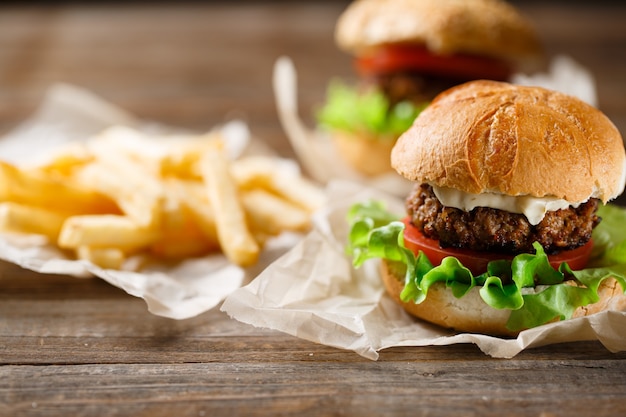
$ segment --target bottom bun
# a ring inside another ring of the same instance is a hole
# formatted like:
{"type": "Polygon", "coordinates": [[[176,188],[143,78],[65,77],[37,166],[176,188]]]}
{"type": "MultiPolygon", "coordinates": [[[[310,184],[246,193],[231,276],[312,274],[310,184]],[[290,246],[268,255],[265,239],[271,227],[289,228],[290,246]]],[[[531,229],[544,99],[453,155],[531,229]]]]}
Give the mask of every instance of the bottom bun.
{"type": "MultiPolygon", "coordinates": [[[[510,315],[510,310],[501,310],[490,307],[480,297],[478,286],[473,288],[461,298],[456,298],[448,288],[442,283],[437,283],[430,287],[426,299],[420,304],[401,301],[399,296],[404,287],[404,266],[397,267],[392,263],[382,260],[381,276],[388,294],[410,314],[421,319],[440,326],[462,332],[487,334],[497,336],[517,336],[518,332],[512,332],[505,327],[510,315]]],[[[621,286],[613,279],[606,279],[602,283],[598,291],[600,299],[597,303],[581,307],[575,310],[573,317],[581,317],[608,310],[626,311],[626,297],[621,290],[621,286]]]]}
{"type": "Polygon", "coordinates": [[[360,173],[367,176],[374,176],[392,172],[392,168],[390,162],[390,156],[395,140],[381,138],[381,139],[362,137],[344,132],[336,131],[331,136],[335,148],[337,152],[341,157],[351,168],[360,173]]]}

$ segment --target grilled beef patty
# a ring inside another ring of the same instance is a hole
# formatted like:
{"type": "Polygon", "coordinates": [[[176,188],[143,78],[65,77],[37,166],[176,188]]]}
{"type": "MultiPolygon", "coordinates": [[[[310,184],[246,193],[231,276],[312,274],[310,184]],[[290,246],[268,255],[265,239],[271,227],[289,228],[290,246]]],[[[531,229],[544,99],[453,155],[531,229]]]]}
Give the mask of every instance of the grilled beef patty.
{"type": "Polygon", "coordinates": [[[548,254],[555,254],[561,251],[573,249],[583,245],[589,241],[593,229],[601,220],[596,214],[599,203],[598,199],[591,199],[575,208],[570,208],[547,212],[543,220],[535,226],[531,225],[524,215],[486,207],[478,207],[469,212],[455,208],[442,206],[429,184],[416,185],[406,201],[407,212],[412,222],[425,236],[438,240],[441,247],[464,248],[479,251],[487,251],[511,254],[526,252],[534,252],[532,245],[535,241],[540,243],[548,254]]]}

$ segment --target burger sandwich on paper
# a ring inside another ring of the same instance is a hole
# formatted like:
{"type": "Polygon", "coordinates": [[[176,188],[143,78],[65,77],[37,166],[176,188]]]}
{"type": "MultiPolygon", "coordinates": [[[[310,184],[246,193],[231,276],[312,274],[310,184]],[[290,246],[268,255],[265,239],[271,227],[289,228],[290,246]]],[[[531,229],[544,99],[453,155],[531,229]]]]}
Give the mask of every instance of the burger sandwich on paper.
{"type": "Polygon", "coordinates": [[[349,214],[351,226],[349,247],[356,267],[371,258],[381,258],[381,275],[388,293],[412,315],[435,324],[460,331],[509,336],[546,323],[586,315],[605,310],[626,310],[626,210],[607,203],[623,192],[626,180],[626,159],[622,137],[614,125],[602,112],[576,98],[551,90],[493,81],[470,81],[439,94],[398,140],[391,154],[391,164],[398,173],[415,184],[405,201],[406,214],[389,213],[381,203],[372,201],[353,206],[349,214]]]}
{"type": "Polygon", "coordinates": [[[390,171],[389,154],[398,136],[407,129],[420,111],[439,93],[451,87],[471,80],[482,79],[507,81],[515,71],[531,71],[537,69],[543,58],[540,42],[530,22],[511,5],[502,0],[355,0],[340,16],[336,25],[335,38],[340,49],[354,56],[358,82],[352,85],[336,80],[329,85],[326,103],[317,114],[320,125],[328,130],[338,153],[356,171],[367,176],[379,175],[390,171]]]}

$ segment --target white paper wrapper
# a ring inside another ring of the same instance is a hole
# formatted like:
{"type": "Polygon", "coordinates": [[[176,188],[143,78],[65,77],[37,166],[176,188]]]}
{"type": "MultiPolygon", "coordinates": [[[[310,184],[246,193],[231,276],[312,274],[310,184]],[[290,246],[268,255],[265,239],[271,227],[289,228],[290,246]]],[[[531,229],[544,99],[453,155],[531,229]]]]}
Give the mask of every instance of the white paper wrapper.
{"type": "Polygon", "coordinates": [[[626,350],[626,313],[608,312],[551,324],[521,332],[516,339],[507,339],[478,334],[458,334],[412,318],[385,293],[378,271],[379,263],[373,259],[357,270],[352,268],[351,259],[344,254],[348,230],[345,213],[352,204],[373,199],[384,201],[390,210],[400,213],[404,212],[402,200],[380,191],[350,182],[330,182],[328,189],[329,207],[316,215],[314,230],[305,239],[262,272],[254,281],[230,294],[223,303],[221,309],[237,320],[259,327],[275,329],[310,341],[353,351],[369,359],[377,359],[379,350],[396,346],[448,345],[458,343],[473,343],[491,357],[509,358],[530,347],[571,341],[598,340],[611,351],[626,350]]]}
{"type": "MultiPolygon", "coordinates": [[[[330,180],[339,179],[354,181],[399,196],[405,196],[412,186],[410,182],[395,173],[390,173],[373,177],[365,177],[349,167],[336,152],[328,135],[321,130],[307,127],[298,115],[297,92],[297,74],[293,63],[288,57],[280,57],[274,66],[273,85],[279,118],[301,164],[312,178],[323,184],[327,184],[330,180]]],[[[595,106],[597,102],[595,80],[590,72],[568,56],[555,56],[552,61],[548,72],[530,75],[522,74],[514,74],[510,82],[522,85],[533,85],[551,89],[575,96],[595,106]]]]}
{"type": "MultiPolygon", "coordinates": [[[[218,304],[230,293],[252,278],[266,266],[303,237],[296,234],[284,234],[268,242],[256,267],[243,269],[231,264],[220,254],[185,261],[175,264],[154,262],[137,272],[102,269],[87,262],[68,259],[63,253],[38,236],[0,235],[0,258],[37,272],[56,274],[65,274],[78,277],[98,277],[134,296],[143,298],[147,304],[149,311],[157,315],[177,319],[189,318],[211,309],[218,304]]],[[[0,139],[0,159],[21,165],[41,162],[64,143],[87,140],[104,129],[115,125],[126,126],[146,132],[155,132],[172,134],[184,133],[180,130],[142,121],[82,89],[68,85],[60,84],[51,88],[37,112],[28,120],[0,139]]],[[[270,152],[262,143],[251,138],[247,126],[241,121],[231,121],[220,127],[229,153],[232,158],[246,154],[266,154],[270,152]]],[[[294,161],[276,159],[278,163],[284,164],[288,170],[299,169],[294,161]]]]}

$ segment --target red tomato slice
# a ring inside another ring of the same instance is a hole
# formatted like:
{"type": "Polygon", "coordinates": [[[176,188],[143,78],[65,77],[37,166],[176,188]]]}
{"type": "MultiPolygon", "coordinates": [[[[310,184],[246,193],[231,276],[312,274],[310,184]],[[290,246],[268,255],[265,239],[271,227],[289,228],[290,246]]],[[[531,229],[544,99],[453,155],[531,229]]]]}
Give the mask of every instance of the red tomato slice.
{"type": "MultiPolygon", "coordinates": [[[[450,248],[441,248],[438,241],[424,236],[416,227],[411,224],[408,217],[403,220],[405,225],[404,238],[405,246],[416,254],[421,250],[426,255],[433,265],[439,265],[443,259],[448,256],[452,256],[456,258],[475,275],[481,274],[487,270],[487,265],[490,261],[502,259],[512,259],[514,255],[506,255],[490,252],[483,252],[464,249],[450,248]]],[[[556,270],[563,261],[568,263],[572,270],[576,270],[583,269],[586,265],[590,256],[594,243],[590,240],[587,244],[573,250],[565,251],[555,255],[548,255],[549,262],[556,270]]]]}
{"type": "Polygon", "coordinates": [[[390,73],[411,70],[428,74],[452,77],[468,80],[473,79],[486,79],[504,81],[510,77],[512,70],[508,64],[501,60],[466,54],[444,55],[435,55],[431,53],[423,46],[407,45],[390,45],[376,49],[372,54],[357,58],[356,63],[357,71],[364,76],[390,73]]]}

